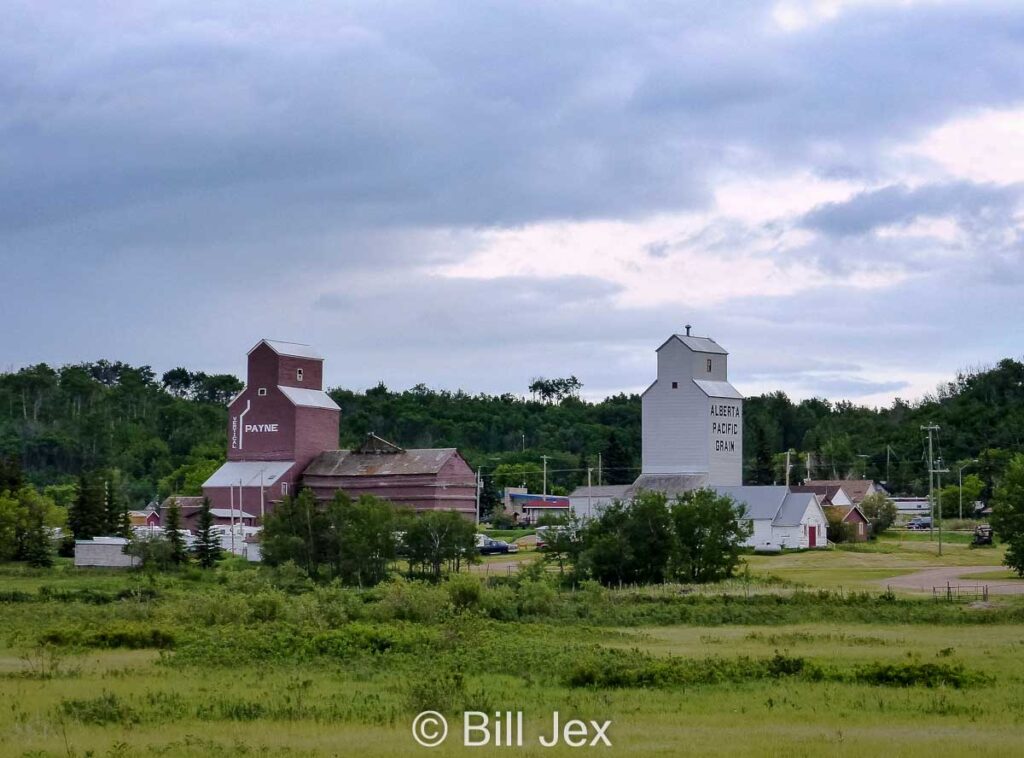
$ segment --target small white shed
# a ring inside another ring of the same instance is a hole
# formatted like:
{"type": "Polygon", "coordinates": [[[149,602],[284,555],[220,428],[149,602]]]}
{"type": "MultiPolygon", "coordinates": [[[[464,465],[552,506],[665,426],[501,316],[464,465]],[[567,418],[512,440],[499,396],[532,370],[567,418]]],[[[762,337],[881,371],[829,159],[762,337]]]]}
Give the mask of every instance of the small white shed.
{"type": "Polygon", "coordinates": [[[90,540],[75,540],[75,546],[74,563],[76,567],[101,567],[122,568],[138,566],[140,562],[138,558],[127,554],[125,550],[129,542],[126,538],[118,537],[97,537],[90,540]]]}

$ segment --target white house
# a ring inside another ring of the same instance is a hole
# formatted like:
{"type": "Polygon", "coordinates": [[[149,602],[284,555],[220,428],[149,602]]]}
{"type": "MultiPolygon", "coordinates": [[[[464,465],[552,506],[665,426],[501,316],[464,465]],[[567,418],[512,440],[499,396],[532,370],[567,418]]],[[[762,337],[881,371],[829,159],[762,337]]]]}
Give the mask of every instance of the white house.
{"type": "Polygon", "coordinates": [[[817,496],[812,493],[794,493],[784,486],[736,486],[712,488],[721,495],[728,495],[745,508],[745,514],[752,524],[753,532],[745,545],[756,548],[818,548],[827,547],[827,519],[817,496]]]}

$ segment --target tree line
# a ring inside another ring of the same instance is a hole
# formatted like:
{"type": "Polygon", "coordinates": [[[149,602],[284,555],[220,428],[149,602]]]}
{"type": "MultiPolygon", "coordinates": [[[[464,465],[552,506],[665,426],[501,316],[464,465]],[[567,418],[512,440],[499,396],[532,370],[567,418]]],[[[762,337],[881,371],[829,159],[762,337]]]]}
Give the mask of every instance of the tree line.
{"type": "MultiPolygon", "coordinates": [[[[135,508],[170,494],[199,495],[202,482],[223,462],[226,447],[227,401],[243,386],[237,378],[175,368],[158,377],[150,367],[97,361],[53,368],[43,363],[0,375],[0,459],[19,462],[27,482],[40,490],[49,486],[76,487],[81,474],[100,474],[117,490],[113,495],[135,508]]],[[[752,485],[785,481],[785,450],[792,449],[790,480],[860,476],[886,482],[893,495],[924,494],[928,488],[920,425],[933,423],[942,426],[937,446],[952,473],[965,463],[965,491],[987,500],[1014,453],[1024,452],[1024,364],[1008,359],[989,369],[966,372],[916,403],[897,400],[885,409],[817,399],[794,401],[781,392],[748,398],[744,406],[744,480],[752,485]]],[[[354,446],[370,431],[406,447],[456,447],[483,476],[485,506],[495,504],[501,487],[526,483],[532,489],[543,487],[540,455],[549,456],[548,492],[563,494],[586,482],[612,484],[633,482],[639,472],[641,447],[640,396],[622,393],[594,403],[579,398],[580,380],[570,377],[534,387],[540,398],[432,390],[422,385],[396,392],[381,384],[364,391],[336,388],[329,392],[342,408],[340,447],[354,446]]],[[[953,498],[950,490],[941,496],[944,510],[953,498]]],[[[953,487],[953,473],[943,484],[953,487]]]]}

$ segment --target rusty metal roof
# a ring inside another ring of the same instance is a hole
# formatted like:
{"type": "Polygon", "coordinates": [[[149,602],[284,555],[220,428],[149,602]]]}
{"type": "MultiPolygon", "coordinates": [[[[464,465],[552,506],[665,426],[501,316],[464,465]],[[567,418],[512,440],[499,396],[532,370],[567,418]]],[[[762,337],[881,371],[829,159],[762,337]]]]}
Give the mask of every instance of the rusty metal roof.
{"type": "Polygon", "coordinates": [[[437,474],[453,455],[458,455],[456,448],[402,450],[385,454],[355,452],[344,450],[325,451],[317,456],[304,471],[304,476],[377,476],[437,474]]]}

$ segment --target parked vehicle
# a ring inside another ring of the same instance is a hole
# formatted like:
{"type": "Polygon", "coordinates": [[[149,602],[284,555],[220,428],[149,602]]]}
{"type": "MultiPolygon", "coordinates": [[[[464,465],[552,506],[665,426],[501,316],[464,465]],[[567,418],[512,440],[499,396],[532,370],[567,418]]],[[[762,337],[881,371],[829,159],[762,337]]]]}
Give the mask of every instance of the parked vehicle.
{"type": "Polygon", "coordinates": [[[929,530],[932,526],[932,521],[931,517],[916,517],[908,522],[906,526],[907,530],[929,530]]]}
{"type": "Polygon", "coordinates": [[[480,555],[507,554],[514,551],[508,543],[500,540],[496,540],[485,535],[479,535],[477,539],[477,548],[480,555]]]}
{"type": "Polygon", "coordinates": [[[987,524],[980,524],[975,527],[974,534],[971,547],[985,546],[989,546],[993,545],[993,531],[991,526],[987,524]]]}

